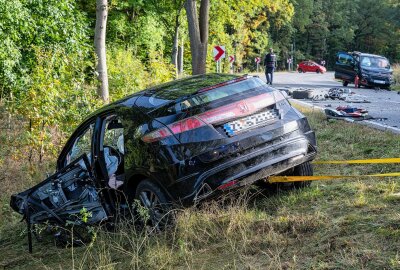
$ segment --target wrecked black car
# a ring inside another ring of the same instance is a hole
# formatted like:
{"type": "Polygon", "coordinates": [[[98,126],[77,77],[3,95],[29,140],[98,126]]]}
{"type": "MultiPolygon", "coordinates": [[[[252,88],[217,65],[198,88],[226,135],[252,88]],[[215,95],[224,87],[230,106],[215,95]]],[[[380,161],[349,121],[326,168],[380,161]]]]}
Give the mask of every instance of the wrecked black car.
{"type": "Polygon", "coordinates": [[[113,219],[137,202],[148,209],[153,224],[157,224],[165,214],[166,206],[174,203],[185,205],[212,197],[226,190],[262,181],[273,175],[312,175],[311,161],[316,156],[316,139],[305,116],[291,106],[281,92],[268,86],[259,77],[216,74],[208,74],[185,78],[147,89],[106,106],[89,116],[76,130],[67,142],[57,161],[57,172],[41,183],[23,192],[12,196],[11,207],[24,216],[27,221],[32,224],[46,222],[61,224],[93,224],[113,219]]]}

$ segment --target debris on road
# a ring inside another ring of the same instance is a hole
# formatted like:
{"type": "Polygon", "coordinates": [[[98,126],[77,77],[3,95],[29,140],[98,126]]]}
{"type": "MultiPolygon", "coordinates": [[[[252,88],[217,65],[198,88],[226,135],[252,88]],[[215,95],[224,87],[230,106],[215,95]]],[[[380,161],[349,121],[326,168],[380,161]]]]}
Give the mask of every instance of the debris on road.
{"type": "Polygon", "coordinates": [[[308,89],[306,90],[298,89],[300,90],[297,90],[293,91],[292,96],[295,99],[312,99],[313,97],[313,90],[308,89]]]}
{"type": "Polygon", "coordinates": [[[357,107],[344,106],[340,106],[335,109],[338,111],[343,112],[347,115],[344,116],[351,117],[364,117],[368,115],[368,111],[364,110],[366,109],[355,108],[357,107]]]}
{"type": "Polygon", "coordinates": [[[335,109],[327,108],[324,111],[328,119],[339,119],[350,118],[357,121],[370,119],[373,118],[369,116],[367,110],[349,107],[340,106],[335,109]]]}
{"type": "MultiPolygon", "coordinates": [[[[339,119],[343,120],[347,118],[348,119],[352,119],[353,121],[372,120],[385,121],[389,118],[381,117],[373,117],[369,115],[367,110],[349,106],[340,106],[335,109],[327,108],[324,110],[325,114],[326,115],[328,120],[331,119],[339,119]]],[[[326,107],[331,107],[330,103],[329,105],[326,105],[326,107]]]]}

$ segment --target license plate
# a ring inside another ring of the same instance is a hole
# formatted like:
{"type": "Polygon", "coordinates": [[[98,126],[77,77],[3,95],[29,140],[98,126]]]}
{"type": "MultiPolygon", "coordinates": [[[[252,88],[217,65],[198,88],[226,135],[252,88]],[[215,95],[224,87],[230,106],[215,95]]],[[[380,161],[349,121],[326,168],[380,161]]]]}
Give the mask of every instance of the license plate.
{"type": "Polygon", "coordinates": [[[385,81],[379,80],[374,80],[374,83],[383,84],[385,84],[385,81]]]}
{"type": "Polygon", "coordinates": [[[228,136],[232,136],[249,129],[264,125],[268,123],[270,123],[274,121],[279,118],[278,117],[279,115],[277,110],[268,110],[263,112],[255,114],[224,124],[223,127],[228,136]]]}

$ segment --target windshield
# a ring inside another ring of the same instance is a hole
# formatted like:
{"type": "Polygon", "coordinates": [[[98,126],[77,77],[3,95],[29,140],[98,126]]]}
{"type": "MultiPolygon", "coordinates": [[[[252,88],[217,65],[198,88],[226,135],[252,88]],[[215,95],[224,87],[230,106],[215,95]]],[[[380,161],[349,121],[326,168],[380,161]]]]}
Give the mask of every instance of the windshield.
{"type": "Polygon", "coordinates": [[[381,68],[390,69],[390,65],[388,60],[387,59],[383,57],[378,57],[365,56],[361,57],[361,66],[364,67],[377,68],[381,68]]]}

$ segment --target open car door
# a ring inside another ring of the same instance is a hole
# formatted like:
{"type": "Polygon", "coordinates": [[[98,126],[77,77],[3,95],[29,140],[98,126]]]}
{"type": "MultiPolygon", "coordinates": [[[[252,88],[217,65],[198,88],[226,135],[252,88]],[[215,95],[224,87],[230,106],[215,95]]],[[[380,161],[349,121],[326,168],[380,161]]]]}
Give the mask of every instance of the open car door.
{"type": "Polygon", "coordinates": [[[355,60],[352,55],[349,54],[345,52],[338,52],[336,56],[336,60],[334,69],[335,73],[334,75],[335,79],[339,79],[344,81],[345,82],[349,83],[350,82],[354,82],[355,78],[357,74],[357,68],[355,60]]]}
{"type": "Polygon", "coordinates": [[[66,224],[81,225],[98,223],[107,219],[108,215],[98,191],[100,187],[97,186],[91,171],[90,164],[87,155],[84,154],[61,170],[37,185],[23,192],[11,196],[10,204],[13,209],[23,215],[28,224],[28,228],[32,224],[36,224],[46,222],[62,226],[66,224]]]}

